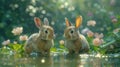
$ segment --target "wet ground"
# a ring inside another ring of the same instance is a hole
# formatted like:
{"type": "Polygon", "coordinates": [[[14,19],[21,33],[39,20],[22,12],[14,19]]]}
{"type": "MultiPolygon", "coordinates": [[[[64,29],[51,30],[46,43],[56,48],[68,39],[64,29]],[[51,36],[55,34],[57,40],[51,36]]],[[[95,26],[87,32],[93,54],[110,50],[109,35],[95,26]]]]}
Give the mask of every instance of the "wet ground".
{"type": "Polygon", "coordinates": [[[55,53],[51,53],[51,56],[47,57],[49,56],[46,57],[44,56],[36,56],[26,57],[22,57],[19,55],[0,55],[0,67],[120,67],[120,54],[114,54],[104,55],[96,54],[97,55],[88,54],[90,55],[86,54],[74,55],[70,55],[55,53]]]}

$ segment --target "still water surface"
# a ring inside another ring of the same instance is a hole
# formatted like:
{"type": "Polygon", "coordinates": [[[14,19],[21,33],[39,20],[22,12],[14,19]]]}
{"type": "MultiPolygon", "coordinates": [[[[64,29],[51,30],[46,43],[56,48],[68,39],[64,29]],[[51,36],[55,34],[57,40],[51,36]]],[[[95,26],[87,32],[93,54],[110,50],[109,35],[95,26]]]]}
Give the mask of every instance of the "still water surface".
{"type": "Polygon", "coordinates": [[[102,56],[98,54],[96,55],[80,54],[82,55],[68,55],[56,53],[52,53],[51,56],[47,57],[40,56],[24,57],[20,58],[22,57],[18,57],[18,55],[0,55],[0,67],[120,67],[120,55],[118,54],[114,54],[103,56],[102,54],[102,56]]]}

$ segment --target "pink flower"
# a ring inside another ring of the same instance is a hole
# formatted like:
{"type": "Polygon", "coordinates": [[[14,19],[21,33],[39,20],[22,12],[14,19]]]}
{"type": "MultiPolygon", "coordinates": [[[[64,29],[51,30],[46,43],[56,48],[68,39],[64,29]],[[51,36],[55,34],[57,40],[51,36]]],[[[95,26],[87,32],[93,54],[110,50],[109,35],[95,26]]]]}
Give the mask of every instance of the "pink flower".
{"type": "Polygon", "coordinates": [[[99,34],[100,33],[96,33],[93,35],[97,38],[103,38],[104,37],[103,33],[99,34]]]}
{"type": "Polygon", "coordinates": [[[112,21],[114,23],[116,23],[118,20],[115,18],[113,18],[112,21]]]}
{"type": "Polygon", "coordinates": [[[116,33],[120,32],[120,28],[117,28],[112,31],[115,33],[116,33]]]}
{"type": "Polygon", "coordinates": [[[87,34],[88,37],[93,37],[94,33],[92,31],[88,31],[87,34]]]}
{"type": "Polygon", "coordinates": [[[24,41],[28,39],[28,36],[27,35],[23,35],[19,37],[20,41],[24,41]]]}
{"type": "Polygon", "coordinates": [[[9,39],[7,40],[2,42],[2,45],[6,45],[10,44],[10,40],[9,39]]]}
{"type": "Polygon", "coordinates": [[[60,45],[64,45],[64,40],[61,40],[59,41],[60,45]]]}
{"type": "MultiPolygon", "coordinates": [[[[112,15],[112,16],[109,17],[112,19],[114,19],[116,17],[112,15]]],[[[112,13],[114,12],[110,13],[110,14],[114,14],[112,13]]]]}
{"type": "Polygon", "coordinates": [[[88,15],[89,16],[93,16],[93,13],[92,12],[88,12],[87,16],[88,15]]]}
{"type": "Polygon", "coordinates": [[[92,20],[91,20],[87,22],[87,26],[95,26],[96,25],[96,21],[92,20]]]}
{"type": "Polygon", "coordinates": [[[20,35],[23,31],[23,27],[17,27],[13,29],[12,32],[14,35],[20,35]]]}
{"type": "Polygon", "coordinates": [[[103,43],[103,40],[99,38],[95,38],[94,40],[93,38],[93,44],[96,46],[98,46],[103,43]]]}

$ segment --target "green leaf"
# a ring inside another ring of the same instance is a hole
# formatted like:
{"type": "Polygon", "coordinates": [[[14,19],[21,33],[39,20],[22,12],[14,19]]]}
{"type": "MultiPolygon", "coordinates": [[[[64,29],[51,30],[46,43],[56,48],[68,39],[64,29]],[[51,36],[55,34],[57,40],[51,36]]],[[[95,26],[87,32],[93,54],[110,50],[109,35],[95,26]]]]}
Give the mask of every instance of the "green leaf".
{"type": "Polygon", "coordinates": [[[63,45],[58,46],[62,49],[65,49],[65,46],[63,45]]]}
{"type": "Polygon", "coordinates": [[[52,52],[56,52],[58,50],[54,47],[53,47],[49,50],[52,52]]]}
{"type": "Polygon", "coordinates": [[[22,46],[18,44],[14,44],[16,45],[13,45],[13,49],[16,51],[19,51],[17,50],[21,49],[22,46]]]}
{"type": "Polygon", "coordinates": [[[11,47],[11,50],[16,52],[19,53],[23,53],[24,52],[23,47],[23,45],[21,44],[12,44],[8,45],[9,47],[10,49],[11,47]]]}

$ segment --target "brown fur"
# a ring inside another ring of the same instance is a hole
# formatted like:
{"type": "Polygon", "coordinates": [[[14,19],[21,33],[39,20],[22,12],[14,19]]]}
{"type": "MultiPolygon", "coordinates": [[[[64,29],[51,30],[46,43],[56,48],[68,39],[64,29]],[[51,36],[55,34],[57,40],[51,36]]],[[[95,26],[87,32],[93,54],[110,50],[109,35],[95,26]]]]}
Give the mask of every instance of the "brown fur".
{"type": "Polygon", "coordinates": [[[82,22],[82,16],[78,17],[76,19],[76,25],[74,26],[69,22],[67,18],[65,18],[66,22],[66,26],[67,26],[64,32],[65,40],[65,47],[68,48],[70,54],[74,53],[73,52],[77,54],[80,53],[88,53],[88,52],[90,48],[88,42],[85,37],[81,34],[80,34],[78,29],[82,22]],[[72,34],[71,32],[72,30],[72,34]]]}
{"type": "MultiPolygon", "coordinates": [[[[28,54],[32,53],[33,51],[42,53],[44,55],[45,54],[49,54],[50,53],[50,49],[54,44],[53,40],[54,38],[54,32],[53,28],[48,25],[45,25],[41,24],[40,19],[36,18],[34,20],[36,24],[37,27],[40,28],[40,32],[38,33],[36,33],[32,34],[26,42],[24,48],[25,52],[28,54]],[[47,33],[45,32],[47,29],[47,33]]],[[[47,22],[46,24],[48,24],[47,22]]]]}

